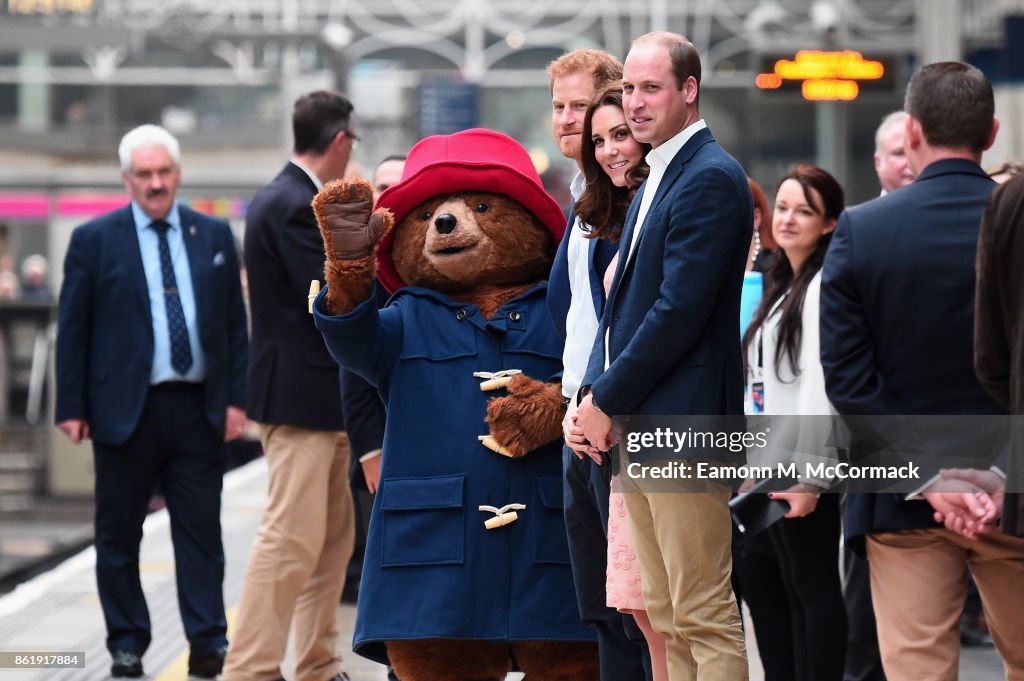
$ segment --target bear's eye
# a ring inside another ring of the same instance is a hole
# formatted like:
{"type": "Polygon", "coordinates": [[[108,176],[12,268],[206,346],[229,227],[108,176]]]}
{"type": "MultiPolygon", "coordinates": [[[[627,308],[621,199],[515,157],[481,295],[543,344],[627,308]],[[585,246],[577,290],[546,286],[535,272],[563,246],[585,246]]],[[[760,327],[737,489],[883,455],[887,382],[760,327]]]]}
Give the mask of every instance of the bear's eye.
{"type": "Polygon", "coordinates": [[[433,215],[431,211],[425,211],[421,214],[420,219],[424,221],[429,220],[432,216],[433,215]]]}
{"type": "Polygon", "coordinates": [[[480,203],[475,207],[475,211],[479,213],[486,213],[489,209],[489,205],[485,203],[480,203]]]}

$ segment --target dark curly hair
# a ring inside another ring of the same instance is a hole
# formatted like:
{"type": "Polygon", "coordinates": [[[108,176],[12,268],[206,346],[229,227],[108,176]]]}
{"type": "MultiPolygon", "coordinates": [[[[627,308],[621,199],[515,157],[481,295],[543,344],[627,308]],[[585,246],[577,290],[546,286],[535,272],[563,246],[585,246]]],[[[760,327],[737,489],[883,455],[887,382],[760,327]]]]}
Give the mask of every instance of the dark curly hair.
{"type": "MultiPolygon", "coordinates": [[[[593,139],[592,118],[597,110],[606,106],[613,106],[622,110],[622,89],[620,84],[604,89],[586,111],[583,128],[581,150],[583,170],[586,181],[586,190],[574,206],[574,210],[589,231],[588,238],[605,238],[616,241],[620,235],[631,200],[636,190],[649,174],[649,165],[643,160],[626,174],[628,187],[616,187],[596,159],[593,139]]],[[[649,144],[639,142],[645,156],[652,149],[649,144]]]]}

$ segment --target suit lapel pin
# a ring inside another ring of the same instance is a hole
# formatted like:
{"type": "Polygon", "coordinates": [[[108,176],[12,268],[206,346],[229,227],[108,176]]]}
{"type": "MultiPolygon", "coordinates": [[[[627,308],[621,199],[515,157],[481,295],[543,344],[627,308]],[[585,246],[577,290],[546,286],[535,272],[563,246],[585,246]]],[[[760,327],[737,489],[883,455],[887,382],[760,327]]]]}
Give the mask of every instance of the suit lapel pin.
{"type": "Polygon", "coordinates": [[[196,234],[196,229],[195,225],[191,225],[189,228],[189,234],[194,237],[196,234]]]}

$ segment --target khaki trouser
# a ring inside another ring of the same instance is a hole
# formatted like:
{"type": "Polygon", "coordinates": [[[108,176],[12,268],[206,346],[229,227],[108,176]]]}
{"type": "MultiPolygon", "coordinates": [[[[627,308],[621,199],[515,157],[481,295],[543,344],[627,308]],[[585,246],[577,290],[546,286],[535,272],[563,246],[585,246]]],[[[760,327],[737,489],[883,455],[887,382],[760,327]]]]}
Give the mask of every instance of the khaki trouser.
{"type": "Polygon", "coordinates": [[[624,495],[641,569],[645,604],[653,629],[665,636],[670,681],[745,681],[748,677],[747,660],[740,617],[731,583],[731,520],[728,508],[729,492],[632,492],[624,495]]]}
{"type": "Polygon", "coordinates": [[[353,506],[348,482],[349,442],[344,432],[316,431],[286,426],[260,425],[260,436],[269,467],[268,499],[260,531],[252,550],[223,674],[224,681],[269,681],[282,677],[280,669],[292,621],[295,628],[296,681],[325,681],[343,670],[335,649],[338,631],[335,619],[347,565],[354,548],[353,506]]]}
{"type": "Polygon", "coordinates": [[[992,637],[1005,663],[1007,681],[1024,681],[1024,648],[1021,644],[1024,624],[1024,540],[993,530],[973,541],[943,528],[875,534],[867,538],[873,604],[884,671],[889,680],[957,681],[960,649],[959,621],[966,595],[966,569],[969,565],[979,590],[992,637]]]}

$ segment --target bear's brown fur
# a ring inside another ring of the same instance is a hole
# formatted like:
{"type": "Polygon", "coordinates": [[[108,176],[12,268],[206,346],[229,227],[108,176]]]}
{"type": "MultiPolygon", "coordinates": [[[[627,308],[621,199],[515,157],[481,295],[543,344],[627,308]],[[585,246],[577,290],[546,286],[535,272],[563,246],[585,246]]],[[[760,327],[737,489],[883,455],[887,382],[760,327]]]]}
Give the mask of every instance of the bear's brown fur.
{"type": "MultiPolygon", "coordinates": [[[[406,284],[430,288],[459,301],[477,306],[485,318],[491,320],[500,307],[547,277],[553,251],[552,234],[524,207],[503,195],[481,192],[461,192],[429,199],[412,210],[395,226],[392,254],[396,270],[406,284]],[[450,233],[440,233],[435,224],[438,215],[450,215],[454,220],[450,233]]],[[[596,645],[584,642],[501,642],[431,639],[387,642],[388,656],[402,681],[497,681],[507,676],[514,658],[529,681],[591,681],[600,678],[596,645]]],[[[562,399],[560,386],[521,375],[513,377],[505,395],[489,401],[486,419],[492,436],[517,458],[561,437],[562,399]]],[[[376,269],[375,251],[366,257],[344,260],[333,257],[338,251],[330,228],[333,210],[330,205],[364,200],[371,187],[363,180],[333,182],[316,196],[314,207],[325,240],[326,306],[330,313],[340,315],[351,311],[371,295],[376,269]]],[[[381,238],[392,226],[391,214],[380,208],[367,217],[368,226],[376,220],[376,227],[365,230],[381,238]]]]}

